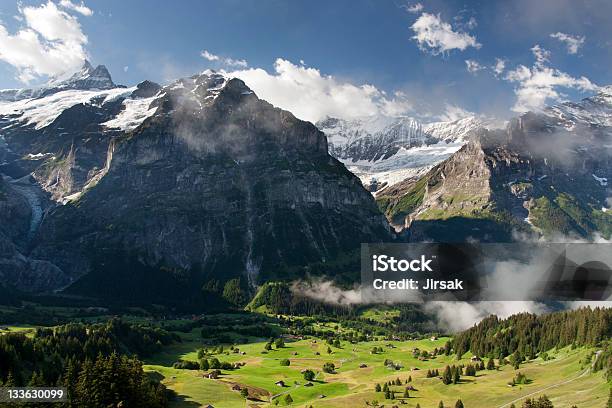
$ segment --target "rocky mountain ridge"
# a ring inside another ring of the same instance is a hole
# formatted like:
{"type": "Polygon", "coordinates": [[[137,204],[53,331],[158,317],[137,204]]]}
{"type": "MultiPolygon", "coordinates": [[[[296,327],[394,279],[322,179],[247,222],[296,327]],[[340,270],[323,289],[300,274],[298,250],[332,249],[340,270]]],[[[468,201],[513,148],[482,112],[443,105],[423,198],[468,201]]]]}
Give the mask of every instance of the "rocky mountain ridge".
{"type": "Polygon", "coordinates": [[[596,95],[576,103],[566,103],[550,107],[539,113],[526,113],[512,120],[504,130],[480,130],[476,137],[445,161],[434,167],[418,180],[409,180],[386,189],[377,196],[377,201],[397,230],[403,230],[411,239],[462,240],[471,238],[489,240],[511,240],[516,233],[539,234],[552,237],[556,234],[573,237],[592,238],[598,235],[609,238],[612,231],[612,215],[609,211],[611,192],[608,181],[612,176],[610,162],[612,154],[612,127],[609,122],[612,105],[608,87],[604,88],[596,95]]]}
{"type": "Polygon", "coordinates": [[[450,121],[422,124],[414,118],[405,117],[372,116],[350,120],[331,118],[318,122],[317,126],[327,135],[330,148],[330,154],[342,161],[352,172],[359,176],[365,186],[376,195],[384,188],[408,179],[413,179],[425,173],[433,166],[447,158],[467,142],[469,135],[478,129],[488,125],[477,117],[471,117],[450,121]]]}
{"type": "MultiPolygon", "coordinates": [[[[107,297],[132,296],[137,286],[142,293],[172,301],[202,296],[200,289],[206,282],[241,277],[244,284],[254,285],[269,276],[288,276],[304,270],[310,263],[333,264],[337,258],[359,249],[359,243],[392,239],[388,224],[359,180],[329,154],[326,137],[314,126],[258,98],[242,81],[209,71],[162,86],[146,81],[135,87],[100,90],[65,90],[37,98],[0,104],[0,119],[3,123],[0,171],[12,187],[20,180],[27,180],[29,190],[43,197],[41,222],[19,250],[29,259],[41,260],[56,267],[62,277],[45,290],[64,288],[68,280],[70,293],[107,297]],[[125,292],[117,293],[116,281],[122,281],[125,292]]],[[[32,270],[22,276],[37,276],[32,270]]]]}

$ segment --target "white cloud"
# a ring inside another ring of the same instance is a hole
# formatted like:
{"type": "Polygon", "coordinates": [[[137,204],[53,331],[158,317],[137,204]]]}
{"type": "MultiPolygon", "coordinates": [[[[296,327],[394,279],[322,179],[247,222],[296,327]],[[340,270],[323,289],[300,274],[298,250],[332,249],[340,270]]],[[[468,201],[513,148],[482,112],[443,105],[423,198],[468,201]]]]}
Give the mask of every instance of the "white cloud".
{"type": "Polygon", "coordinates": [[[32,6],[21,8],[20,13],[25,25],[14,34],[10,34],[4,25],[0,24],[0,59],[16,68],[18,73],[17,78],[24,83],[42,76],[55,76],[76,69],[82,65],[87,56],[84,46],[87,42],[87,37],[83,33],[77,18],[58,8],[55,3],[50,1],[38,7],[32,6]]]}
{"type": "Polygon", "coordinates": [[[405,7],[406,11],[407,11],[410,13],[416,14],[422,11],[424,8],[423,4],[419,2],[412,5],[406,6],[405,7]]]}
{"type": "Polygon", "coordinates": [[[462,51],[470,47],[480,48],[481,44],[477,42],[475,37],[463,32],[455,31],[451,25],[441,19],[440,15],[435,15],[427,13],[423,13],[415,22],[411,27],[415,34],[412,38],[417,41],[418,46],[422,51],[429,52],[435,55],[457,49],[462,51]]]}
{"type": "Polygon", "coordinates": [[[525,312],[538,314],[542,314],[549,311],[546,305],[540,303],[528,301],[505,301],[501,302],[487,301],[473,303],[463,302],[428,302],[424,304],[425,311],[436,313],[440,325],[451,332],[456,332],[467,329],[480,321],[486,317],[492,315],[496,315],[501,318],[506,318],[512,315],[525,312]]]}
{"type": "Polygon", "coordinates": [[[445,107],[445,111],[437,117],[441,121],[454,121],[462,119],[469,117],[476,116],[475,113],[462,108],[456,105],[446,103],[445,107]]]}
{"type": "Polygon", "coordinates": [[[226,58],[222,61],[227,65],[233,67],[246,68],[248,65],[247,61],[243,59],[238,59],[226,58]]]}
{"type": "Polygon", "coordinates": [[[547,50],[543,48],[538,44],[535,44],[531,49],[532,53],[534,56],[536,60],[536,65],[542,66],[543,65],[550,61],[549,60],[551,55],[550,51],[547,50]]]}
{"type": "Polygon", "coordinates": [[[234,59],[227,57],[221,57],[208,51],[209,50],[203,50],[200,54],[201,56],[209,61],[214,62],[218,62],[229,67],[247,68],[248,64],[247,61],[243,59],[234,59]]]}
{"type": "Polygon", "coordinates": [[[124,66],[123,69],[124,72],[128,72],[129,68],[129,66],[124,66]]]}
{"type": "Polygon", "coordinates": [[[547,103],[560,101],[564,95],[558,90],[561,88],[576,89],[582,91],[593,91],[599,88],[596,84],[592,83],[589,79],[583,76],[575,78],[568,74],[559,70],[546,65],[551,54],[536,44],[532,49],[536,61],[531,68],[521,65],[518,66],[513,70],[508,71],[505,77],[507,81],[518,83],[518,87],[514,90],[517,98],[512,110],[518,112],[523,112],[531,110],[538,110],[544,107],[547,103]]]}
{"type": "Polygon", "coordinates": [[[384,92],[369,84],[357,85],[342,81],[330,75],[322,75],[318,69],[294,64],[287,60],[279,58],[274,65],[274,73],[270,73],[260,68],[254,68],[227,72],[228,75],[240,78],[261,98],[277,106],[290,111],[298,118],[315,122],[328,116],[343,118],[357,117],[378,114],[396,115],[405,113],[412,108],[405,94],[396,93],[390,98],[386,96],[384,92]]]}
{"type": "Polygon", "coordinates": [[[494,72],[496,75],[497,76],[501,75],[504,71],[505,70],[506,62],[504,59],[496,58],[496,62],[495,64],[492,68],[494,72]]]}
{"type": "Polygon", "coordinates": [[[475,73],[484,69],[485,69],[485,67],[481,65],[481,64],[474,60],[468,60],[470,59],[466,60],[465,59],[466,67],[467,71],[471,73],[475,73]]]}
{"type": "Polygon", "coordinates": [[[69,0],[61,0],[59,4],[63,7],[67,9],[75,11],[85,16],[89,16],[93,15],[93,11],[90,8],[86,7],[84,3],[82,1],[80,4],[76,4],[72,2],[69,0]]]}
{"type": "Polygon", "coordinates": [[[219,56],[211,53],[207,50],[203,50],[200,55],[204,58],[210,61],[217,61],[221,58],[219,56]]]}
{"type": "Polygon", "coordinates": [[[567,52],[570,54],[577,54],[580,47],[584,44],[585,40],[585,36],[574,36],[560,32],[550,34],[550,37],[558,40],[565,43],[567,48],[567,52]]]}

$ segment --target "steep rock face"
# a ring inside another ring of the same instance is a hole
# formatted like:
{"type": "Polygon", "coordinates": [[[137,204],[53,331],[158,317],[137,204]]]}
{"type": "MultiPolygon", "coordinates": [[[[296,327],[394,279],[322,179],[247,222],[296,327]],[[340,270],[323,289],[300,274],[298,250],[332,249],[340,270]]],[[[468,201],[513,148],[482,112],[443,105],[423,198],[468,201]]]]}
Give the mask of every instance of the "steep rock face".
{"type": "Polygon", "coordinates": [[[112,139],[137,126],[156,110],[150,106],[160,88],[157,84],[146,81],[133,88],[116,87],[104,66],[94,68],[87,64],[83,70],[65,81],[55,84],[52,92],[43,93],[36,97],[10,102],[0,102],[0,123],[3,127],[0,149],[0,172],[17,179],[32,174],[45,191],[50,193],[54,201],[64,202],[77,197],[84,188],[100,179],[106,163],[108,148],[112,139]]]}
{"type": "Polygon", "coordinates": [[[133,131],[111,143],[105,175],[76,200],[49,213],[42,226],[34,252],[37,256],[51,260],[72,276],[118,273],[110,268],[108,255],[113,253],[116,269],[136,261],[141,267],[162,271],[176,279],[188,279],[197,291],[205,280],[241,276],[253,284],[269,275],[280,274],[293,266],[332,261],[343,253],[357,249],[360,243],[390,239],[389,227],[371,197],[356,178],[339,162],[328,155],[326,137],[316,127],[259,99],[242,81],[207,72],[164,87],[155,101],[156,113],[133,131]]]}
{"type": "MultiPolygon", "coordinates": [[[[513,232],[534,232],[550,236],[557,234],[587,237],[597,233],[609,238],[612,228],[612,218],[609,212],[611,194],[607,181],[611,177],[610,154],[611,128],[605,124],[582,121],[573,116],[570,124],[567,116],[550,114],[564,111],[568,106],[552,107],[541,114],[527,113],[511,121],[504,131],[481,131],[477,138],[418,180],[400,184],[378,196],[379,205],[398,229],[403,229],[411,239],[462,240],[472,238],[488,240],[511,240],[513,232]]],[[[601,106],[596,109],[592,107],[593,100],[603,100],[599,96],[581,102],[580,106],[591,106],[591,110],[601,112],[601,106]]]]}
{"type": "Polygon", "coordinates": [[[61,287],[70,282],[61,270],[49,262],[32,259],[24,255],[31,230],[31,221],[34,215],[26,198],[19,192],[18,187],[13,186],[0,176],[0,287],[6,287],[17,288],[23,291],[38,291],[45,290],[50,287],[61,287]]]}

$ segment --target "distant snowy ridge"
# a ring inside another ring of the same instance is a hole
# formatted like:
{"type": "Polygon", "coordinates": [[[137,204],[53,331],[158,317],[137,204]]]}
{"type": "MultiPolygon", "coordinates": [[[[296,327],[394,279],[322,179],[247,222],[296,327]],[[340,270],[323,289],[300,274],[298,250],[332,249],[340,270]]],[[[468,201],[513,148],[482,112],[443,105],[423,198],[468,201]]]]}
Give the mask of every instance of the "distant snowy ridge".
{"type": "Polygon", "coordinates": [[[464,145],[473,131],[486,125],[483,121],[475,117],[468,117],[452,121],[423,124],[414,118],[406,117],[392,117],[380,115],[349,120],[330,118],[321,121],[316,124],[327,136],[330,154],[343,162],[349,170],[358,176],[367,188],[374,192],[388,185],[392,185],[408,178],[418,177],[450,156],[464,145]]]}
{"type": "Polygon", "coordinates": [[[578,102],[567,102],[552,106],[545,109],[545,114],[558,119],[561,125],[570,130],[574,129],[576,125],[588,125],[592,127],[612,127],[612,86],[600,88],[598,93],[591,97],[585,98],[578,102]]]}

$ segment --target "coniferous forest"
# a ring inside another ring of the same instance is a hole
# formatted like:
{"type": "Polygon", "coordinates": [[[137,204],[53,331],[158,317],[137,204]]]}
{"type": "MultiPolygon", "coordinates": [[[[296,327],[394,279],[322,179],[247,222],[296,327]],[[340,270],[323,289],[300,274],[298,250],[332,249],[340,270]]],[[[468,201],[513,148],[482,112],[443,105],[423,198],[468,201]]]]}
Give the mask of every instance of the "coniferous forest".
{"type": "Polygon", "coordinates": [[[147,356],[178,340],[177,336],[161,329],[129,324],[117,319],[112,319],[106,323],[89,325],[78,323],[39,329],[31,336],[21,333],[7,333],[0,336],[0,385],[14,387],[28,386],[35,387],[51,386],[66,387],[69,401],[62,405],[68,407],[107,407],[111,406],[144,407],[163,407],[167,405],[167,398],[164,386],[151,380],[143,371],[139,357],[147,356]]]}
{"type": "Polygon", "coordinates": [[[569,346],[602,346],[603,350],[597,360],[595,368],[611,367],[612,360],[609,342],[612,337],[612,309],[607,308],[584,308],[576,310],[566,311],[538,316],[534,314],[526,313],[517,314],[505,319],[501,319],[496,316],[487,317],[471,328],[455,336],[453,342],[453,349],[459,357],[469,351],[476,356],[501,359],[511,356],[516,360],[522,361],[535,358],[539,353],[544,353],[549,350],[569,346]]]}

